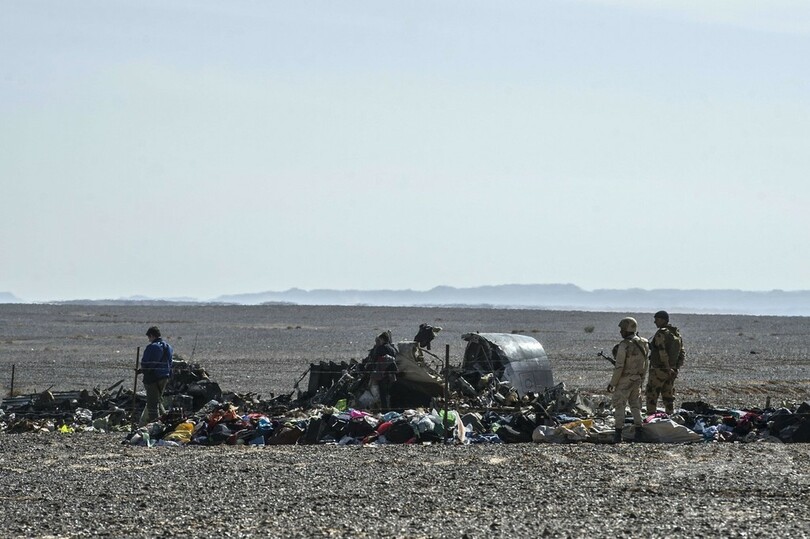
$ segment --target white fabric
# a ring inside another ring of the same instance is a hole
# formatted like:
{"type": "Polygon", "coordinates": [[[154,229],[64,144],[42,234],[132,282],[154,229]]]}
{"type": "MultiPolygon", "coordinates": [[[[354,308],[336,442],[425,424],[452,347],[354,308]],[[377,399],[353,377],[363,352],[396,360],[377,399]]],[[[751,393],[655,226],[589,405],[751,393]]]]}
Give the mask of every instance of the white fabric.
{"type": "Polygon", "coordinates": [[[682,425],[680,425],[669,419],[657,419],[652,422],[647,424],[642,427],[644,441],[662,443],[688,443],[702,441],[704,437],[699,434],[682,425]]]}

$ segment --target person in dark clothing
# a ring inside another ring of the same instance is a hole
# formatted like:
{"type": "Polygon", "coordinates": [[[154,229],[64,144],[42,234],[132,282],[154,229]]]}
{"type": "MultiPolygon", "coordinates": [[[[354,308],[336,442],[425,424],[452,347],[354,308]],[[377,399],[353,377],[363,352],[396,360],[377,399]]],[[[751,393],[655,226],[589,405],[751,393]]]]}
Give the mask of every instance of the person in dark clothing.
{"type": "Polygon", "coordinates": [[[436,327],[423,323],[419,325],[419,330],[413,340],[418,343],[420,347],[430,350],[431,348],[431,341],[435,338],[437,333],[441,331],[442,327],[436,327]]]}
{"type": "Polygon", "coordinates": [[[384,331],[375,338],[375,345],[370,351],[366,368],[369,372],[369,389],[371,393],[379,402],[381,407],[390,408],[390,387],[396,380],[397,367],[396,358],[398,351],[392,343],[391,331],[384,331]]]}
{"type": "Polygon", "coordinates": [[[389,355],[390,356],[396,357],[398,352],[396,348],[392,343],[392,335],[390,331],[386,330],[375,338],[375,345],[370,352],[371,359],[374,360],[381,356],[389,355]]]}
{"type": "Polygon", "coordinates": [[[166,413],[163,403],[163,394],[172,372],[173,349],[170,344],[162,339],[160,329],[156,326],[152,326],[147,330],[146,335],[150,343],[144,350],[140,367],[136,372],[143,375],[143,383],[146,390],[147,402],[140,419],[141,426],[154,421],[166,413]]]}

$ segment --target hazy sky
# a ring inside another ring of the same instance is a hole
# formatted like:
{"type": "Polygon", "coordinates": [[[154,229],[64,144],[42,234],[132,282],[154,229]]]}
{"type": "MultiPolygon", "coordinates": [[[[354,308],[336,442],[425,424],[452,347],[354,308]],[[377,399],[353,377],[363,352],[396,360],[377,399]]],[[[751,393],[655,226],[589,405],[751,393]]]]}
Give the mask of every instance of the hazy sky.
{"type": "Polygon", "coordinates": [[[810,289],[810,2],[745,0],[439,1],[386,2],[0,1],[0,288],[28,301],[132,296],[213,298],[221,294],[300,288],[411,289],[520,283],[572,283],[585,288],[671,288],[810,289]]]}

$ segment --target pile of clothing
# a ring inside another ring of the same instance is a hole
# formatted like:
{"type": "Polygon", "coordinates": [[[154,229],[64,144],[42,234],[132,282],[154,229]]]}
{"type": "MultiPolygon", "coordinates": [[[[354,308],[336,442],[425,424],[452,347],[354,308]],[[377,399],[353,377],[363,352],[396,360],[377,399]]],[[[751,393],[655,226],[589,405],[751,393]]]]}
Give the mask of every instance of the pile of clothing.
{"type": "MultiPolygon", "coordinates": [[[[138,417],[146,396],[123,389],[122,381],[108,388],[67,392],[45,392],[6,399],[0,403],[0,433],[110,431],[129,432],[124,442],[133,445],[229,445],[440,443],[569,443],[576,442],[611,443],[615,429],[612,406],[607,397],[586,395],[560,384],[537,393],[518,396],[508,384],[491,384],[490,398],[483,405],[478,394],[466,397],[460,391],[454,394],[445,418],[444,403],[437,401],[423,408],[376,413],[348,407],[345,397],[328,406],[294,398],[292,393],[264,400],[253,394],[224,393],[199,365],[175,360],[173,376],[167,394],[169,413],[155,422],[137,429],[130,422],[130,417],[138,417]]],[[[722,409],[700,401],[686,402],[671,417],[659,411],[646,417],[638,437],[631,423],[622,430],[625,439],[656,443],[721,442],[810,442],[810,402],[772,408],[722,409]]]]}
{"type": "Polygon", "coordinates": [[[284,417],[273,417],[260,413],[243,410],[229,402],[210,401],[193,417],[173,417],[169,414],[160,420],[140,428],[128,435],[123,443],[142,446],[215,445],[259,445],[326,444],[341,445],[443,442],[446,424],[448,435],[464,437],[465,431],[456,414],[449,414],[446,423],[442,414],[433,410],[407,410],[402,413],[392,411],[384,414],[372,414],[362,410],[329,408],[294,413],[284,417]]]}
{"type": "Polygon", "coordinates": [[[717,408],[705,402],[685,402],[673,419],[700,435],[705,441],[739,442],[768,441],[790,443],[810,443],[810,402],[804,402],[792,407],[784,406],[777,408],[737,410],[717,408]]]}
{"type": "MultiPolygon", "coordinates": [[[[563,413],[544,415],[532,409],[473,411],[452,410],[447,413],[433,409],[415,409],[377,414],[339,406],[295,411],[284,416],[274,416],[251,410],[250,406],[212,400],[193,416],[187,417],[171,413],[158,421],[130,433],[123,442],[132,445],[260,445],[321,444],[342,445],[440,443],[448,442],[464,444],[489,443],[569,443],[576,442],[611,443],[614,430],[609,409],[603,409],[600,417],[577,417],[563,413]]],[[[715,409],[703,403],[684,403],[684,407],[671,417],[660,411],[647,417],[637,438],[631,424],[624,429],[625,439],[653,443],[736,442],[767,441],[781,443],[810,441],[810,404],[804,402],[792,411],[788,409],[745,411],[715,409]]],[[[578,399],[568,399],[578,407],[583,405],[578,399]]]]}

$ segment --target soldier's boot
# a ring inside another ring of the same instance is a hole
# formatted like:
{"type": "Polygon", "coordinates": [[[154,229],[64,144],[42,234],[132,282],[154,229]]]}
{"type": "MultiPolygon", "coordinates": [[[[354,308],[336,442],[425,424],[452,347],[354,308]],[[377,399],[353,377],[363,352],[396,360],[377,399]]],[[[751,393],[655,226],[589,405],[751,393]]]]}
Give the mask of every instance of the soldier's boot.
{"type": "Polygon", "coordinates": [[[666,414],[670,416],[674,414],[674,403],[670,402],[669,403],[665,403],[665,410],[666,414]]]}
{"type": "Polygon", "coordinates": [[[633,441],[636,442],[641,442],[643,439],[643,433],[642,428],[644,428],[640,425],[636,425],[634,431],[634,436],[633,441]]]}
{"type": "Polygon", "coordinates": [[[657,411],[657,400],[647,400],[646,407],[646,412],[648,416],[656,413],[657,411]]]}
{"type": "Polygon", "coordinates": [[[613,440],[613,444],[618,444],[622,442],[622,430],[621,428],[617,428],[614,433],[613,440]]]}

